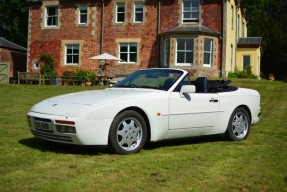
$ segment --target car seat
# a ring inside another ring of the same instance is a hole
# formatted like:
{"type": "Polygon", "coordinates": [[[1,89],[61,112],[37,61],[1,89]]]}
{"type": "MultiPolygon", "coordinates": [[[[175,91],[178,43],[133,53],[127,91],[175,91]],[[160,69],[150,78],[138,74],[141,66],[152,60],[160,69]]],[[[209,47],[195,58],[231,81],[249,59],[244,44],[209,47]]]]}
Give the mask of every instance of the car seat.
{"type": "Polygon", "coordinates": [[[208,81],[206,77],[198,77],[195,82],[196,92],[199,93],[207,93],[208,91],[208,81]]]}

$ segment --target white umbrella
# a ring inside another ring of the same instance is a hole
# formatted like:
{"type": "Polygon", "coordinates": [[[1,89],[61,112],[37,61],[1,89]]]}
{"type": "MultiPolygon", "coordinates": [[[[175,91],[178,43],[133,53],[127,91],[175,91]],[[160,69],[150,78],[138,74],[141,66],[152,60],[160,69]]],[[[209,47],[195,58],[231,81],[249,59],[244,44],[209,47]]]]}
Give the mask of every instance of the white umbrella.
{"type": "Polygon", "coordinates": [[[121,59],[112,55],[111,55],[107,53],[105,53],[95,56],[92,57],[88,59],[92,60],[113,60],[120,61],[121,59]]]}
{"type": "Polygon", "coordinates": [[[100,67],[98,72],[98,76],[100,77],[99,83],[100,81],[100,85],[103,85],[103,78],[105,69],[106,61],[106,60],[110,60],[121,61],[121,59],[107,53],[104,53],[96,56],[94,56],[88,59],[93,60],[105,60],[105,62],[103,63],[98,64],[100,65],[100,67]]]}

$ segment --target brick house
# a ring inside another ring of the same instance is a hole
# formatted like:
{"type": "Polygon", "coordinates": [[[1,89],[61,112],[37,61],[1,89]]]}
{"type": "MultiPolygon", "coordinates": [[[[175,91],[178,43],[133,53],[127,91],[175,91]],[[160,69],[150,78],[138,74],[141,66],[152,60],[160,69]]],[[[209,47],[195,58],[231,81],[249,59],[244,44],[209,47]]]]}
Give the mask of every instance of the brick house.
{"type": "Polygon", "coordinates": [[[23,47],[5,39],[0,37],[0,83],[9,83],[9,79],[16,79],[18,71],[22,72],[26,71],[27,55],[27,49],[23,47]]]}
{"type": "Polygon", "coordinates": [[[99,61],[89,60],[90,57],[106,52],[123,59],[120,61],[108,61],[106,73],[109,77],[121,73],[130,73],[135,70],[143,68],[160,67],[180,68],[188,70],[194,76],[226,76],[229,71],[233,71],[236,66],[237,38],[246,38],[247,30],[243,10],[240,6],[240,0],[36,0],[28,0],[30,9],[29,15],[28,58],[27,67],[28,71],[38,70],[35,64],[38,60],[41,53],[50,53],[54,58],[56,65],[56,69],[60,74],[66,71],[75,70],[79,68],[88,69],[97,71],[99,67],[99,61]],[[242,29],[240,33],[236,30],[242,29]]]}

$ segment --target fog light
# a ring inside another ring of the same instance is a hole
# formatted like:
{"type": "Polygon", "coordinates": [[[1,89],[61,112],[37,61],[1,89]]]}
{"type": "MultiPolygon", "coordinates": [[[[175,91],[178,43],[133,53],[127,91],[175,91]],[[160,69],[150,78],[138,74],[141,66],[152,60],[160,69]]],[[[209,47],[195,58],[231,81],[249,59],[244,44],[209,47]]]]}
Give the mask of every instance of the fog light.
{"type": "Polygon", "coordinates": [[[64,133],[69,133],[76,134],[76,128],[72,126],[60,125],[56,125],[57,132],[64,133]]]}

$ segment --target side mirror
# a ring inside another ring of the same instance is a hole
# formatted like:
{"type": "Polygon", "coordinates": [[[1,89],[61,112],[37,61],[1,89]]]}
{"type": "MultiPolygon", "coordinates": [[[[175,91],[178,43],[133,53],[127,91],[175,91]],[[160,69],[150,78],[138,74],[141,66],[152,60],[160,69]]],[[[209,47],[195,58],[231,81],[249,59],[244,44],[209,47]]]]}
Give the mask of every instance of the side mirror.
{"type": "Polygon", "coordinates": [[[183,85],[180,90],[180,95],[183,99],[185,96],[185,94],[191,93],[195,93],[196,91],[196,89],[194,85],[183,85]]]}

